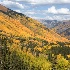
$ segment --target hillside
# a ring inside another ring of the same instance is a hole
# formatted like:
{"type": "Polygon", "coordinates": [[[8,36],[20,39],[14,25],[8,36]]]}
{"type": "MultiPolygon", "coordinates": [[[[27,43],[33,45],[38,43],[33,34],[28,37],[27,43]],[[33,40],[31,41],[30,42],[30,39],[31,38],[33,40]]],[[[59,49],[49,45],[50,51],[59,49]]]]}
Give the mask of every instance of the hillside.
{"type": "Polygon", "coordinates": [[[0,3],[0,11],[8,12],[6,11],[8,10],[4,5],[3,7],[0,3]]]}
{"type": "MultiPolygon", "coordinates": [[[[17,22],[17,19],[20,23],[29,29],[33,32],[34,32],[35,36],[36,34],[38,38],[38,36],[41,38],[50,42],[61,41],[66,41],[64,40],[68,41],[64,38],[63,38],[59,35],[53,31],[51,31],[51,30],[47,28],[39,22],[31,18],[25,16],[24,14],[18,13],[12,10],[8,9],[8,10],[9,11],[5,12],[2,10],[4,14],[4,18],[5,16],[13,19],[16,19],[17,22]],[[54,39],[54,40],[53,41],[53,39],[54,39]]],[[[9,20],[9,19],[8,18],[8,20],[9,20]]]]}
{"type": "Polygon", "coordinates": [[[64,22],[58,25],[51,29],[63,36],[69,39],[70,39],[69,34],[70,36],[70,30],[69,32],[70,28],[70,21],[62,21],[64,22]]]}
{"type": "Polygon", "coordinates": [[[70,40],[70,28],[67,29],[61,33],[61,36],[65,37],[70,40]]]}
{"type": "Polygon", "coordinates": [[[67,38],[62,37],[58,34],[53,31],[53,30],[46,28],[46,26],[45,26],[36,20],[28,17],[25,15],[21,13],[18,13],[1,5],[0,6],[0,70],[55,70],[53,69],[58,70],[60,70],[61,67],[61,70],[66,69],[70,69],[70,60],[69,62],[70,56],[70,40],[66,39],[67,38]]]}

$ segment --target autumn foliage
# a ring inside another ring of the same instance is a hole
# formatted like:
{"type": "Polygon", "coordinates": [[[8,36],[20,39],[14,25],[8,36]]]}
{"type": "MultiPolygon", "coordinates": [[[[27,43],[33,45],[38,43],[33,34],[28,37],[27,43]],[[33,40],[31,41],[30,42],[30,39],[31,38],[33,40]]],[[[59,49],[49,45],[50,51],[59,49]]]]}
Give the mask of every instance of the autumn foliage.
{"type": "Polygon", "coordinates": [[[39,22],[31,18],[27,17],[23,14],[15,12],[16,11],[9,10],[6,12],[2,10],[1,12],[0,10],[0,70],[69,70],[70,68],[70,41],[67,39],[63,37],[62,37],[56,33],[54,31],[47,28],[39,22]]]}

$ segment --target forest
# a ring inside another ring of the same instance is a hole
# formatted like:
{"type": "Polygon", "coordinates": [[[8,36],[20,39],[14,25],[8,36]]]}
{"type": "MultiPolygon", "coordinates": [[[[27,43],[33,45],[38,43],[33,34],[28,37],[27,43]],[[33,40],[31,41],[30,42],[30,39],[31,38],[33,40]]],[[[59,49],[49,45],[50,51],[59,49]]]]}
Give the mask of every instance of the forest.
{"type": "Polygon", "coordinates": [[[4,35],[0,34],[0,70],[69,70],[70,68],[70,54],[69,56],[70,52],[70,48],[69,45],[68,47],[69,43],[65,43],[57,42],[57,44],[52,43],[48,43],[48,42],[42,40],[42,44],[43,45],[39,46],[33,42],[29,41],[30,39],[30,37],[26,43],[26,39],[22,38],[18,38],[18,39],[17,41],[15,37],[14,41],[15,39],[15,43],[12,38],[13,37],[8,37],[4,35]]]}
{"type": "Polygon", "coordinates": [[[0,12],[0,70],[70,70],[70,40],[69,40],[66,38],[61,36],[55,32],[53,30],[49,29],[45,26],[39,22],[38,21],[26,16],[26,15],[19,13],[16,12],[10,9],[8,9],[6,8],[7,11],[5,13],[5,11],[1,9],[0,12]]]}

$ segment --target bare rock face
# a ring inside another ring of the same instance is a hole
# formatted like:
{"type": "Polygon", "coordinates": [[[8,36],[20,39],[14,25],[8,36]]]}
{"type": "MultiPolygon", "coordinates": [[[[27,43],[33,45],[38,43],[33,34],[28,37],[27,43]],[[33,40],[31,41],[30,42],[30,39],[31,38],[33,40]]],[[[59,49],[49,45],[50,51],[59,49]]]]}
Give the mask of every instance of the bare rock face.
{"type": "Polygon", "coordinates": [[[0,4],[0,10],[6,12],[9,10],[4,6],[0,4]]]}

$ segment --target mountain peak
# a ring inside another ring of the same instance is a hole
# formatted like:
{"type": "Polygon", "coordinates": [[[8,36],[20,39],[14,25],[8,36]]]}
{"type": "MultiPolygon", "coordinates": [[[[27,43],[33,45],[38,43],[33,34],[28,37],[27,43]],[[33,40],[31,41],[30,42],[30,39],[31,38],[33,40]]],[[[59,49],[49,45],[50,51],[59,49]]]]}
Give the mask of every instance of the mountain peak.
{"type": "Polygon", "coordinates": [[[8,9],[4,6],[0,4],[0,11],[8,12],[7,11],[8,9]]]}

